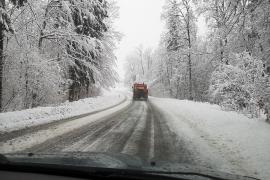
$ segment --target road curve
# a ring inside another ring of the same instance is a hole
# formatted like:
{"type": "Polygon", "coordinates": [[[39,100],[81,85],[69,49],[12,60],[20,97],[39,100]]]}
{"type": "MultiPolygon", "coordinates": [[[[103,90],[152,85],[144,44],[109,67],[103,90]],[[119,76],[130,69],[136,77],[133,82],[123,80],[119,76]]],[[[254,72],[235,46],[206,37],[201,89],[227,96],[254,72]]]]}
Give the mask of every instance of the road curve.
{"type": "Polygon", "coordinates": [[[160,113],[152,106],[150,102],[140,101],[134,101],[129,108],[113,116],[95,121],[83,127],[49,140],[43,143],[24,150],[23,152],[41,153],[70,152],[99,152],[122,153],[133,155],[140,157],[144,160],[148,160],[153,159],[193,164],[192,154],[190,152],[186,147],[185,142],[177,137],[174,133],[170,131],[166,122],[160,113]]]}

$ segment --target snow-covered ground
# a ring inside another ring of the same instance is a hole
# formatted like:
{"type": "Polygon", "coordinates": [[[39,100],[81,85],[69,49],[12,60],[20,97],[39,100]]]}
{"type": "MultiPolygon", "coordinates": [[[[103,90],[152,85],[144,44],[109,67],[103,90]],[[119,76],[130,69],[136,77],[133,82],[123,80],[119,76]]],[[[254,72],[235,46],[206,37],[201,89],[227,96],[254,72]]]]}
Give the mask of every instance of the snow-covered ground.
{"type": "Polygon", "coordinates": [[[164,98],[151,98],[150,100],[153,105],[160,110],[166,119],[171,130],[175,132],[180,137],[184,137],[188,139],[190,146],[195,145],[198,152],[198,164],[203,161],[216,162],[212,165],[221,170],[233,173],[239,173],[252,176],[259,177],[263,179],[268,179],[270,175],[270,125],[261,120],[255,119],[250,119],[243,115],[236,112],[230,112],[222,111],[219,106],[206,103],[201,103],[184,100],[180,100],[164,98]]]}
{"type": "MultiPolygon", "coordinates": [[[[165,119],[171,131],[175,133],[179,139],[185,140],[185,144],[195,157],[192,157],[199,166],[207,165],[221,171],[237,174],[247,175],[264,179],[269,179],[270,175],[270,125],[262,120],[258,119],[250,119],[243,115],[236,112],[229,112],[221,110],[219,106],[206,103],[192,102],[192,101],[163,98],[151,98],[149,99],[151,104],[165,119]]],[[[90,98],[70,103],[64,103],[59,106],[51,107],[40,107],[32,109],[14,112],[0,113],[0,133],[4,133],[28,127],[47,123],[58,120],[93,112],[90,116],[78,118],[76,121],[68,121],[54,126],[50,128],[32,132],[0,143],[0,151],[3,153],[22,151],[33,146],[38,145],[46,141],[83,127],[93,122],[110,117],[114,114],[128,107],[131,103],[129,92],[123,93],[124,89],[119,89],[119,93],[113,93],[106,92],[105,95],[94,98],[90,98]],[[128,97],[127,101],[124,100],[128,97]],[[99,113],[94,113],[100,111],[99,113]]],[[[126,142],[135,144],[137,136],[134,135],[135,139],[126,142]]],[[[142,121],[143,125],[146,122],[142,121]]]]}
{"type": "Polygon", "coordinates": [[[60,120],[88,113],[92,113],[103,110],[118,104],[125,100],[126,96],[121,93],[115,93],[105,92],[103,96],[101,96],[90,98],[82,99],[78,101],[70,102],[63,103],[58,106],[40,107],[19,111],[0,113],[0,134],[29,127],[48,123],[54,121],[60,120]]]}

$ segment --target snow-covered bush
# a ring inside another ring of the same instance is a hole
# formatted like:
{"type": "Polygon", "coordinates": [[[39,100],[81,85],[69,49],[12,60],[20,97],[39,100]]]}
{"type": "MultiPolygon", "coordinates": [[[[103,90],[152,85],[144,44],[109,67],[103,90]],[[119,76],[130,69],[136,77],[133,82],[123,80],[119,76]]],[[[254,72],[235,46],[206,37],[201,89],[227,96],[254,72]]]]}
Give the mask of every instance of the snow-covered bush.
{"type": "Polygon", "coordinates": [[[246,90],[244,86],[244,82],[242,78],[240,78],[244,76],[244,72],[240,69],[231,65],[228,65],[222,64],[214,71],[212,75],[211,82],[209,90],[210,96],[210,100],[211,102],[219,104],[226,108],[235,110],[244,108],[250,99],[250,95],[248,91],[246,90]]]}
{"type": "Polygon", "coordinates": [[[14,39],[10,39],[10,45],[6,53],[6,61],[4,71],[5,74],[4,79],[4,86],[3,111],[17,110],[52,104],[56,104],[64,101],[65,93],[63,92],[66,81],[63,79],[63,75],[62,69],[57,61],[51,61],[43,56],[39,54],[38,49],[34,47],[30,48],[25,45],[22,48],[17,45],[14,39]]]}
{"type": "Polygon", "coordinates": [[[260,109],[265,106],[265,93],[264,95],[265,86],[267,83],[264,74],[263,62],[259,59],[254,58],[250,54],[246,52],[241,52],[243,53],[235,54],[235,58],[231,65],[221,64],[212,74],[209,90],[209,96],[211,102],[219,104],[223,107],[228,110],[243,111],[247,112],[253,116],[253,115],[257,116],[260,109]]]}

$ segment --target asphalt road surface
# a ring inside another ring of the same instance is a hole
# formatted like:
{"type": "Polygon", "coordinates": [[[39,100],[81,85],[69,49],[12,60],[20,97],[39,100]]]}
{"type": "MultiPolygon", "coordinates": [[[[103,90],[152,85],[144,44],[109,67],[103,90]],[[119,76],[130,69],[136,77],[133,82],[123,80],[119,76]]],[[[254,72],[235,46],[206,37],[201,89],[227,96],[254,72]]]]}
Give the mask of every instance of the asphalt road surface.
{"type": "Polygon", "coordinates": [[[186,147],[185,141],[178,138],[168,127],[163,117],[149,102],[143,101],[134,101],[129,107],[124,110],[105,119],[100,119],[80,128],[64,134],[55,138],[47,140],[43,143],[24,150],[23,152],[42,153],[73,152],[98,152],[121,153],[138,156],[144,160],[160,160],[193,164],[192,154],[186,147]]]}

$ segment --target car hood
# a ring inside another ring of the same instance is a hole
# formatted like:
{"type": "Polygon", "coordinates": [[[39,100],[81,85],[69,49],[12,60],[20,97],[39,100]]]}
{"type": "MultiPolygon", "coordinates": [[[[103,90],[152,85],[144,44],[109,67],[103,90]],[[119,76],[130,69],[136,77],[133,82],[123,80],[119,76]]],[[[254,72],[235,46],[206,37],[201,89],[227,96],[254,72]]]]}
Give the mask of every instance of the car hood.
{"type": "Polygon", "coordinates": [[[138,157],[125,154],[102,153],[98,153],[90,152],[92,153],[74,152],[67,152],[69,153],[41,154],[35,154],[31,153],[25,154],[6,154],[2,155],[6,158],[0,158],[0,163],[12,162],[15,163],[34,163],[45,164],[68,165],[76,166],[95,167],[105,168],[122,169],[129,169],[147,171],[155,171],[159,172],[161,171],[168,172],[199,173],[213,176],[230,180],[254,180],[254,178],[238,175],[231,174],[215,170],[210,168],[200,167],[188,164],[178,163],[174,162],[158,161],[154,160],[146,161],[143,160],[138,157]]]}

